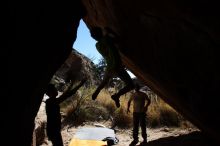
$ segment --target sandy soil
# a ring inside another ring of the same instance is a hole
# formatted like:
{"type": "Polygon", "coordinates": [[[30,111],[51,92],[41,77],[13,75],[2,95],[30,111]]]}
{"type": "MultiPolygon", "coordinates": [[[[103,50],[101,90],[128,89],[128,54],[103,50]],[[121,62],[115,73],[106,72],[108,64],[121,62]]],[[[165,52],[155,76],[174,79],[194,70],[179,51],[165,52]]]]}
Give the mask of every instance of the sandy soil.
{"type": "MultiPolygon", "coordinates": [[[[220,145],[212,142],[214,141],[207,138],[208,136],[201,133],[198,129],[194,128],[175,128],[161,127],[163,128],[158,128],[150,129],[152,128],[147,128],[148,139],[148,143],[147,146],[210,146],[210,145],[214,146],[218,146],[220,145]]],[[[64,143],[64,146],[68,146],[71,140],[74,136],[77,130],[78,129],[84,127],[95,127],[96,124],[100,124],[106,126],[104,127],[110,128],[111,122],[109,121],[106,121],[102,122],[86,122],[76,127],[64,127],[62,130],[62,135],[64,143]]],[[[133,140],[132,137],[132,129],[120,129],[116,127],[115,130],[116,137],[119,139],[119,144],[118,142],[117,146],[128,146],[131,141],[133,140]]],[[[46,121],[45,108],[45,104],[43,101],[40,109],[36,118],[36,122],[35,123],[36,127],[40,127],[38,126],[43,124],[41,123],[46,121]]],[[[46,138],[41,146],[52,146],[51,142],[46,139],[48,138],[46,138]]],[[[141,130],[139,134],[140,142],[142,141],[141,132],[141,130]]]]}
{"type": "MultiPolygon", "coordinates": [[[[175,137],[188,134],[195,131],[199,131],[197,129],[187,128],[188,129],[174,128],[170,128],[165,127],[161,128],[158,128],[154,129],[148,128],[147,130],[148,136],[148,140],[149,142],[152,141],[162,138],[169,137],[175,137]]],[[[76,132],[78,128],[85,127],[95,127],[96,124],[100,124],[105,126],[108,127],[109,125],[106,121],[105,123],[103,122],[98,123],[92,122],[88,122],[90,123],[84,123],[83,125],[76,127],[69,127],[71,128],[64,127],[62,131],[62,135],[64,143],[65,146],[68,146],[69,143],[73,137],[76,132]]],[[[116,127],[116,136],[119,140],[119,144],[118,142],[117,146],[128,146],[129,144],[132,140],[132,129],[117,129],[116,127]]],[[[46,139],[44,144],[40,145],[43,146],[52,146],[50,141],[49,141],[46,139]]],[[[141,133],[139,133],[140,143],[142,140],[141,133]]]]}
{"type": "MultiPolygon", "coordinates": [[[[163,128],[150,129],[152,128],[147,128],[148,140],[148,145],[155,146],[155,145],[162,146],[172,146],[172,143],[174,146],[179,145],[177,146],[184,146],[195,145],[195,141],[197,144],[198,140],[200,143],[196,145],[202,146],[206,146],[206,144],[201,137],[199,133],[194,133],[199,131],[198,129],[192,128],[175,128],[161,127],[163,128]],[[185,143],[183,144],[181,145],[181,143],[185,143]]],[[[111,122],[105,121],[103,122],[98,122],[100,123],[94,122],[86,122],[76,127],[64,127],[62,131],[62,135],[64,143],[64,146],[68,146],[70,142],[77,130],[78,129],[82,127],[95,127],[96,124],[100,124],[106,126],[104,127],[110,128],[111,122]]],[[[119,142],[116,146],[128,146],[129,144],[132,140],[132,129],[118,129],[117,126],[115,130],[116,132],[116,136],[119,140],[119,142]]],[[[45,103],[42,102],[42,104],[38,113],[38,115],[36,118],[36,126],[41,124],[42,121],[46,121],[46,117],[44,109],[45,109],[45,103]]],[[[51,142],[46,139],[48,138],[46,138],[44,143],[40,146],[52,146],[51,142]]],[[[142,141],[141,133],[139,133],[139,140],[142,141]]],[[[207,146],[210,144],[208,140],[207,145],[207,146]]]]}

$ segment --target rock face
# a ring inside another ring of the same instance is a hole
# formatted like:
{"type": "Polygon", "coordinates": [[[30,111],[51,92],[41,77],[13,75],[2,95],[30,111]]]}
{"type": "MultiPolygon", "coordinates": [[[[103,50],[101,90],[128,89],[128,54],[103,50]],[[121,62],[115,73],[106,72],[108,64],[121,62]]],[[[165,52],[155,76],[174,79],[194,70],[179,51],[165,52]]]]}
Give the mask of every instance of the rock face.
{"type": "Polygon", "coordinates": [[[153,90],[172,106],[186,117],[192,122],[211,136],[216,138],[220,136],[220,119],[216,116],[210,116],[214,113],[220,111],[218,103],[219,93],[220,88],[219,84],[220,80],[219,64],[220,60],[218,50],[220,46],[220,21],[219,17],[220,11],[216,3],[205,0],[201,1],[171,1],[153,0],[155,1],[141,0],[137,1],[125,0],[83,0],[88,12],[87,17],[83,19],[89,28],[94,26],[107,27],[111,28],[119,37],[117,44],[122,56],[125,64],[136,76],[142,80],[153,90]]]}
{"type": "Polygon", "coordinates": [[[78,81],[83,79],[84,78],[88,78],[89,82],[94,85],[95,84],[97,83],[97,76],[95,70],[95,64],[88,58],[82,54],[75,50],[72,50],[71,54],[69,56],[58,70],[56,71],[55,76],[56,76],[62,79],[66,82],[69,82],[70,80],[74,82],[74,81],[78,81]]]}
{"type": "MultiPolygon", "coordinates": [[[[220,120],[217,115],[220,110],[218,102],[220,88],[219,84],[220,80],[219,64],[220,60],[219,56],[220,36],[220,21],[219,17],[220,11],[217,2],[205,0],[197,1],[196,0],[188,1],[183,0],[177,1],[167,0],[169,1],[156,0],[152,1],[144,0],[135,1],[131,0],[81,0],[88,11],[84,20],[89,28],[95,26],[99,26],[103,28],[107,26],[119,35],[117,45],[126,66],[139,78],[146,83],[149,87],[163,98],[167,102],[210,136],[217,139],[220,135],[220,120]]],[[[42,100],[46,85],[50,80],[53,75],[66,59],[71,52],[72,44],[75,40],[76,34],[76,29],[79,23],[79,14],[82,8],[78,0],[74,0],[70,2],[40,1],[29,2],[13,1],[8,2],[8,10],[3,13],[7,15],[2,18],[4,32],[3,33],[3,50],[8,50],[8,82],[7,95],[4,99],[7,110],[4,114],[4,125],[10,128],[4,133],[5,136],[9,137],[12,130],[17,137],[16,145],[29,146],[34,125],[34,120],[42,100]],[[12,66],[19,67],[16,71],[12,66]],[[19,83],[19,87],[14,85],[19,83]]]]}
{"type": "Polygon", "coordinates": [[[13,1],[7,2],[7,6],[3,6],[5,11],[4,15],[2,18],[3,25],[2,30],[4,30],[2,33],[3,39],[2,50],[7,50],[7,86],[6,97],[3,97],[6,108],[6,111],[3,116],[4,118],[3,122],[8,128],[4,135],[10,139],[3,138],[3,143],[7,143],[10,141],[9,145],[30,146],[34,127],[34,120],[41,103],[46,87],[54,74],[67,58],[71,52],[73,43],[76,38],[76,33],[79,23],[80,18],[84,15],[83,11],[83,6],[81,5],[79,0],[60,2],[39,0],[30,2],[20,1],[13,1]],[[11,131],[13,131],[13,135],[15,135],[16,140],[11,141],[11,131]]]}

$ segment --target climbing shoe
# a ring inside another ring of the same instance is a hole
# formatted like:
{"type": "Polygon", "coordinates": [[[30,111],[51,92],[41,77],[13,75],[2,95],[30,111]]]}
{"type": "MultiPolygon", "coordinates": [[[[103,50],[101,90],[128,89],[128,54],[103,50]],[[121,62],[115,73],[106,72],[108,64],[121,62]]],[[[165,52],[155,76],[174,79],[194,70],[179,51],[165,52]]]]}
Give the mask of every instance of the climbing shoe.
{"type": "Polygon", "coordinates": [[[92,100],[96,100],[96,99],[98,95],[99,94],[95,92],[94,94],[93,92],[92,99],[92,100]]]}
{"type": "Polygon", "coordinates": [[[128,145],[131,146],[137,146],[135,145],[139,142],[135,140],[134,140],[128,145]]]}

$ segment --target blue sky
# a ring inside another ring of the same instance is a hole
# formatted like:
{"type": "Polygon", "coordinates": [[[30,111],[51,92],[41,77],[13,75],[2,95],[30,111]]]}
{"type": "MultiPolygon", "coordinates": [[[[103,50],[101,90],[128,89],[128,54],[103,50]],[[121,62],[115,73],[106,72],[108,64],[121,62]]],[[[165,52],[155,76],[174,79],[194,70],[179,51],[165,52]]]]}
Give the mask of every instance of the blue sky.
{"type": "Polygon", "coordinates": [[[77,33],[77,38],[74,44],[73,43],[73,48],[77,50],[79,52],[83,54],[89,58],[96,64],[97,64],[102,57],[96,49],[95,45],[96,41],[96,40],[93,39],[90,34],[89,30],[83,21],[81,19],[80,23],[77,33]]]}
{"type": "MultiPolygon", "coordinates": [[[[93,39],[90,34],[89,30],[83,21],[81,19],[79,27],[77,31],[77,38],[73,45],[73,48],[77,50],[79,52],[83,54],[89,58],[96,64],[97,64],[102,57],[96,49],[95,45],[96,41],[96,40],[93,39]]],[[[134,75],[130,72],[128,72],[133,79],[134,75]]]]}

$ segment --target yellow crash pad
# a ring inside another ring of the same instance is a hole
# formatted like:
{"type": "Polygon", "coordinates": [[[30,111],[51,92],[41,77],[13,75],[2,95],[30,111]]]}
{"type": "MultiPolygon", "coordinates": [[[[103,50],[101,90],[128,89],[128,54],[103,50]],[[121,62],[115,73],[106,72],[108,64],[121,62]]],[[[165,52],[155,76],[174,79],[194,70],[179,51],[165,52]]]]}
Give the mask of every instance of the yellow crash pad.
{"type": "Polygon", "coordinates": [[[106,141],[94,140],[85,140],[77,139],[73,138],[70,142],[69,146],[107,146],[107,142],[106,141]]]}

